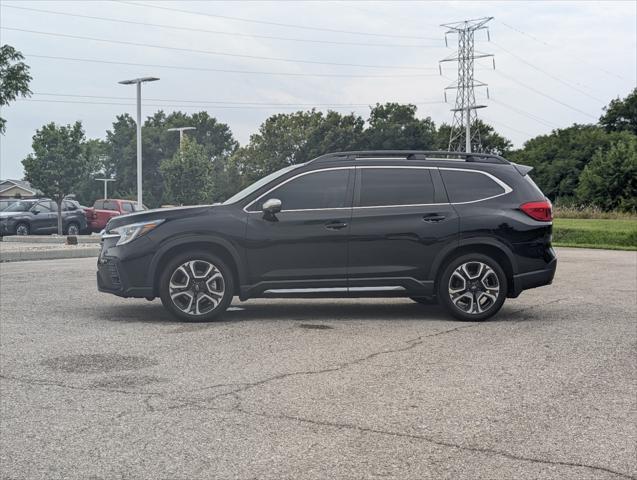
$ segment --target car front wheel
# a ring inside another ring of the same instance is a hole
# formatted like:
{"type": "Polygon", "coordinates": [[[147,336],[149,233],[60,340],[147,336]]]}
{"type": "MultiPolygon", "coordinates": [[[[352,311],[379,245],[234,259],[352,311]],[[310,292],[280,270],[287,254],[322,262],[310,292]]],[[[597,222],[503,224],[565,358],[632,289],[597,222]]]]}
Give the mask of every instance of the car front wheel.
{"type": "Polygon", "coordinates": [[[438,298],[447,311],[457,318],[464,321],[480,321],[488,319],[498,312],[505,301],[507,289],[507,278],[500,264],[489,256],[481,254],[469,254],[458,257],[447,264],[438,282],[438,298]]]}
{"type": "Polygon", "coordinates": [[[225,311],[232,301],[234,286],[232,272],[220,258],[205,252],[194,252],[189,254],[179,255],[167,264],[163,271],[160,282],[160,296],[163,304],[173,315],[182,320],[193,322],[204,322],[213,320],[225,311]]]}

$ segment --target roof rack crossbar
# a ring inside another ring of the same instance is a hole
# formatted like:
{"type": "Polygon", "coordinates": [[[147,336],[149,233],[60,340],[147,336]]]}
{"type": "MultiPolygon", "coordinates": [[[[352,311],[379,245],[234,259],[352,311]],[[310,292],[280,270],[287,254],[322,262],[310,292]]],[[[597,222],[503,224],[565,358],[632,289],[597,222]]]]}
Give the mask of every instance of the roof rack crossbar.
{"type": "Polygon", "coordinates": [[[391,157],[402,158],[409,160],[424,160],[436,158],[434,159],[448,159],[446,157],[459,157],[469,162],[476,162],[485,161],[491,163],[497,163],[508,164],[509,162],[500,156],[486,153],[476,152],[435,151],[413,150],[370,150],[368,151],[352,151],[336,152],[323,155],[311,160],[311,162],[324,161],[334,161],[346,159],[348,160],[391,157]]]}

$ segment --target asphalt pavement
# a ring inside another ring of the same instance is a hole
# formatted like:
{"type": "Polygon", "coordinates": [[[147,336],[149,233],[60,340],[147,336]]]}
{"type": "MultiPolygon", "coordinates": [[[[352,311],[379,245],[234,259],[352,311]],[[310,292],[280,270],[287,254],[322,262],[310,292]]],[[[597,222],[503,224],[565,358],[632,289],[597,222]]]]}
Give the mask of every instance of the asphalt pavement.
{"type": "Polygon", "coordinates": [[[552,286],[531,290],[508,302],[493,320],[478,324],[454,321],[439,308],[420,305],[406,299],[311,300],[237,300],[223,320],[208,324],[179,323],[170,317],[158,301],[121,299],[95,291],[95,258],[6,263],[0,265],[0,479],[374,479],[606,479],[637,478],[637,253],[560,248],[557,276],[552,286]]]}

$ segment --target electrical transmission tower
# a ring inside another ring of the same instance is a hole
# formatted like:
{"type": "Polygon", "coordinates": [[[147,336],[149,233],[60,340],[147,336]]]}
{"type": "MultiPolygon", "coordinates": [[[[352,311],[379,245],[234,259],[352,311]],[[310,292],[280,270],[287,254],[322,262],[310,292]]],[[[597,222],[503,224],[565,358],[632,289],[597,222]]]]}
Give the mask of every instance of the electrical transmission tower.
{"type": "MultiPolygon", "coordinates": [[[[453,121],[451,127],[449,146],[449,151],[463,151],[468,152],[481,150],[481,142],[479,130],[471,127],[477,123],[477,109],[486,107],[486,105],[476,105],[474,87],[487,87],[485,83],[479,81],[474,78],[474,60],[481,58],[493,57],[492,54],[478,52],[474,51],[474,33],[479,30],[485,30],[489,39],[488,27],[484,26],[494,17],[487,17],[465,21],[445,24],[440,25],[446,28],[445,39],[447,45],[447,34],[458,34],[458,49],[456,53],[440,61],[440,64],[444,62],[457,62],[458,68],[457,81],[445,88],[445,102],[447,98],[447,90],[457,90],[456,94],[455,107],[451,110],[453,114],[453,121]]],[[[487,89],[487,99],[489,94],[487,89]]]]}

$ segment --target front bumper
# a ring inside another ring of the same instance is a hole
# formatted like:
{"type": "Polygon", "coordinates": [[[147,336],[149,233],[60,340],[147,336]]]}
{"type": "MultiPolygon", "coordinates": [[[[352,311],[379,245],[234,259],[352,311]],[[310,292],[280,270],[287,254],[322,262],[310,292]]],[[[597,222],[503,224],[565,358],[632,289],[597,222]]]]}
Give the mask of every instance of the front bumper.
{"type": "Polygon", "coordinates": [[[153,253],[148,250],[148,245],[143,238],[135,241],[136,245],[131,245],[124,247],[118,247],[114,245],[115,241],[111,240],[103,240],[97,263],[97,285],[98,291],[112,294],[123,297],[149,298],[154,297],[152,280],[148,274],[148,266],[153,253]]]}

